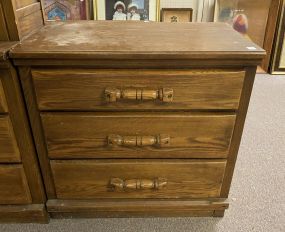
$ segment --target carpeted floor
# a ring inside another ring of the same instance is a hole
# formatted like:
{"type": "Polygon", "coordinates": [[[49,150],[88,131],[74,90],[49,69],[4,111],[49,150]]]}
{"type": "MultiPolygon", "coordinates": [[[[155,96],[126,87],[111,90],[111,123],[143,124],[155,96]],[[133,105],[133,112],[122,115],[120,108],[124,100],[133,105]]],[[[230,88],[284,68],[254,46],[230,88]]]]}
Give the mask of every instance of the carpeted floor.
{"type": "Polygon", "coordinates": [[[262,232],[285,232],[285,76],[280,76],[258,75],[255,83],[238,159],[229,199],[231,204],[229,210],[227,210],[224,218],[177,218],[125,219],[97,219],[51,220],[50,225],[39,225],[35,224],[19,225],[0,225],[0,232],[12,231],[29,232],[39,231],[43,232],[50,231],[66,232],[97,231],[95,232],[128,231],[151,232],[158,231],[181,232],[185,231],[198,232],[247,232],[251,231],[262,232]]]}

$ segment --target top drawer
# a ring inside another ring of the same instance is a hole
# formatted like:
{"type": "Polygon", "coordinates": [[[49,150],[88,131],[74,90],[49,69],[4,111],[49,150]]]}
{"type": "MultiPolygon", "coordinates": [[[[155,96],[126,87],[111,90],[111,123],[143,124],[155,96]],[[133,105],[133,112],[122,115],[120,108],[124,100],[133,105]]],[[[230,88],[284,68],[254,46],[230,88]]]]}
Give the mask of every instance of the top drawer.
{"type": "Polygon", "coordinates": [[[51,70],[33,69],[32,74],[39,110],[84,110],[88,111],[97,110],[188,110],[203,109],[220,110],[225,109],[230,110],[234,110],[238,108],[242,88],[245,75],[245,71],[241,70],[137,70],[67,70],[49,69],[51,70]]]}
{"type": "Polygon", "coordinates": [[[3,87],[1,79],[0,80],[0,113],[3,113],[8,112],[8,109],[6,101],[3,87]]]}

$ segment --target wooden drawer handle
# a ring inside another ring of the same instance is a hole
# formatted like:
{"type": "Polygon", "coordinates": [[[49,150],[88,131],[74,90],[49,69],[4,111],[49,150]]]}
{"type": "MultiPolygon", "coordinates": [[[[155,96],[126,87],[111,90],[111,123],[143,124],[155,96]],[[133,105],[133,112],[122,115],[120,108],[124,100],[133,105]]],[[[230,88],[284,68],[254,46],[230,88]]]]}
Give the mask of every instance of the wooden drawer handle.
{"type": "Polygon", "coordinates": [[[161,134],[156,136],[122,136],[114,134],[107,136],[107,141],[109,146],[117,146],[136,147],[154,146],[159,147],[168,146],[170,143],[170,136],[161,134]]]}
{"type": "Polygon", "coordinates": [[[106,88],[105,91],[105,97],[106,101],[111,102],[115,102],[119,100],[119,99],[132,100],[140,100],[138,101],[147,100],[159,100],[163,102],[172,102],[173,100],[173,89],[168,88],[164,88],[152,90],[153,89],[133,88],[120,89],[116,88],[106,88]]]}
{"type": "Polygon", "coordinates": [[[114,188],[116,188],[122,190],[131,190],[150,189],[159,190],[167,185],[167,180],[164,178],[157,178],[153,180],[147,179],[135,179],[123,180],[119,178],[112,178],[110,181],[110,185],[114,188]]]}

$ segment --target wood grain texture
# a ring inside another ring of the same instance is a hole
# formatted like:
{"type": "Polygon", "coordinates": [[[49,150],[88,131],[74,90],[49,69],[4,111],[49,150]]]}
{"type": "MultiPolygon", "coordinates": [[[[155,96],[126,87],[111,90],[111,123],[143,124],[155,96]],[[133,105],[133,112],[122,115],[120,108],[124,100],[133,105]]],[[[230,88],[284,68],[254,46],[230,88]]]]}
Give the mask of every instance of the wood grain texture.
{"type": "Polygon", "coordinates": [[[43,25],[42,12],[39,10],[36,11],[26,16],[18,18],[18,25],[17,23],[19,35],[21,39],[22,39],[28,36],[32,33],[40,29],[43,25]]]}
{"type": "Polygon", "coordinates": [[[152,210],[146,210],[145,212],[137,211],[130,211],[132,212],[126,211],[95,211],[90,209],[89,212],[75,212],[77,211],[71,212],[65,212],[62,208],[61,211],[49,213],[50,217],[54,219],[77,219],[100,218],[153,218],[164,217],[162,218],[173,217],[213,217],[213,215],[214,211],[206,210],[173,210],[169,211],[163,210],[165,211],[157,210],[158,211],[152,210]]]}
{"type": "Polygon", "coordinates": [[[219,197],[221,184],[223,179],[226,162],[223,160],[216,161],[182,160],[166,161],[168,160],[132,160],[134,161],[107,160],[101,161],[92,160],[88,161],[51,161],[51,165],[55,183],[57,196],[58,199],[85,199],[108,198],[198,198],[219,197]],[[114,177],[124,179],[147,179],[162,178],[167,179],[167,184],[164,188],[157,190],[146,189],[134,190],[127,190],[113,189],[110,185],[110,180],[114,177]]]}
{"type": "Polygon", "coordinates": [[[0,41],[9,41],[9,35],[7,30],[6,23],[3,10],[2,3],[0,0],[0,41]]]}
{"type": "Polygon", "coordinates": [[[15,9],[17,9],[17,10],[22,8],[27,7],[34,4],[39,2],[39,0],[12,0],[14,4],[15,9]]]}
{"type": "MultiPolygon", "coordinates": [[[[3,85],[1,79],[0,80],[0,113],[4,113],[9,111],[8,110],[6,99],[4,92],[3,85]]],[[[0,74],[1,76],[1,72],[0,74]]]]}
{"type": "Polygon", "coordinates": [[[16,13],[18,18],[22,18],[27,16],[33,13],[41,10],[41,6],[40,2],[39,2],[35,1],[37,2],[31,4],[27,6],[22,8],[18,8],[18,10],[16,10],[16,13]]]}
{"type": "Polygon", "coordinates": [[[21,165],[0,165],[0,204],[25,204],[32,203],[32,201],[28,185],[24,171],[23,166],[21,165]]]}
{"type": "Polygon", "coordinates": [[[42,128],[40,116],[36,106],[36,99],[34,93],[34,88],[31,80],[31,76],[30,69],[27,67],[23,68],[20,68],[19,71],[20,78],[23,89],[24,95],[29,116],[29,120],[31,121],[33,136],[38,155],[39,160],[41,169],[42,176],[44,181],[46,192],[48,198],[55,198],[55,192],[50,165],[49,166],[49,161],[45,144],[45,139],[42,128]]]}
{"type": "Polygon", "coordinates": [[[105,217],[170,217],[177,216],[181,217],[206,216],[213,216],[214,210],[224,210],[228,208],[228,203],[223,199],[195,200],[160,200],[162,199],[154,200],[150,200],[146,199],[142,200],[138,199],[134,200],[126,199],[110,199],[106,200],[98,200],[94,201],[90,200],[49,200],[47,203],[47,207],[51,217],[60,218],[105,217]]]}
{"type": "Polygon", "coordinates": [[[0,114],[0,162],[6,163],[21,162],[21,160],[19,148],[15,137],[14,130],[11,123],[9,116],[1,116],[0,114]]]}
{"type": "Polygon", "coordinates": [[[14,5],[14,1],[8,0],[10,1],[6,1],[2,0],[2,6],[6,23],[7,30],[9,35],[9,40],[13,41],[17,41],[20,40],[20,39],[18,32],[17,23],[17,18],[15,14],[16,10],[16,8],[14,5]]]}
{"type": "Polygon", "coordinates": [[[266,57],[263,59],[261,67],[267,72],[269,71],[270,62],[272,58],[271,57],[272,51],[273,53],[275,33],[278,31],[277,27],[278,23],[278,19],[280,8],[281,8],[282,0],[271,0],[271,3],[269,11],[266,29],[265,37],[263,45],[263,47],[266,51],[266,57]]]}
{"type": "Polygon", "coordinates": [[[88,114],[84,113],[64,114],[47,113],[42,115],[42,120],[47,146],[49,157],[53,159],[72,158],[108,158],[112,157],[121,158],[181,158],[185,157],[190,158],[220,158],[227,157],[234,125],[235,121],[235,115],[198,115],[186,113],[175,114],[173,113],[114,113],[97,113],[88,114]],[[162,134],[166,134],[170,136],[170,141],[169,145],[160,147],[150,146],[137,147],[119,146],[114,146],[108,145],[108,136],[112,134],[117,134],[123,136],[133,135],[152,136],[162,134]]]}
{"type": "Polygon", "coordinates": [[[43,25],[43,18],[39,1],[37,0],[11,0],[7,1],[3,1],[2,5],[5,19],[6,23],[7,32],[9,37],[9,40],[14,41],[22,40],[32,33],[40,29],[43,25]]]}
{"type": "Polygon", "coordinates": [[[256,72],[256,66],[254,67],[248,67],[247,70],[241,98],[241,101],[236,122],[232,139],[232,142],[229,155],[222,187],[221,193],[221,197],[227,198],[229,193],[235,166],[240,144],[244,126],[245,121],[249,104],[251,94],[254,81],[256,72]]]}
{"type": "Polygon", "coordinates": [[[0,205],[0,222],[3,223],[48,223],[49,219],[46,209],[44,204],[31,204],[27,205],[0,205]]]}
{"type": "Polygon", "coordinates": [[[7,102],[9,109],[9,115],[15,136],[19,149],[22,161],[29,186],[33,201],[33,203],[41,203],[45,202],[46,197],[45,192],[42,181],[42,177],[40,172],[39,167],[37,156],[35,149],[34,144],[32,137],[29,123],[27,118],[27,114],[19,81],[16,71],[9,61],[6,60],[7,68],[0,71],[2,74],[2,78],[3,86],[6,97],[7,102]]]}
{"type": "Polygon", "coordinates": [[[56,57],[59,59],[70,58],[72,59],[77,58],[88,59],[92,58],[101,59],[171,59],[193,59],[197,58],[202,59],[235,59],[242,58],[243,60],[252,59],[262,59],[265,55],[264,50],[258,47],[250,41],[246,40],[229,26],[222,23],[203,24],[197,23],[184,23],[178,24],[151,22],[147,23],[141,22],[125,22],[125,23],[110,21],[85,21],[81,22],[55,22],[45,26],[37,33],[31,36],[20,44],[12,51],[11,56],[14,58],[52,58],[56,57]],[[254,52],[246,47],[257,47],[254,52]],[[137,36],[143,31],[145,36],[137,36]]]}
{"type": "MultiPolygon", "coordinates": [[[[261,61],[261,58],[253,59],[245,59],[241,56],[234,59],[227,59],[221,60],[213,58],[211,60],[210,58],[203,60],[195,58],[189,59],[154,59],[139,59],[139,57],[136,59],[123,59],[123,63],[121,59],[92,59],[88,53],[83,56],[77,55],[64,60],[52,59],[35,59],[25,56],[25,58],[13,59],[13,63],[18,66],[27,66],[40,67],[47,66],[61,68],[66,68],[70,67],[77,68],[84,68],[88,69],[92,68],[101,69],[132,69],[130,70],[139,69],[175,69],[173,70],[182,69],[199,68],[203,69],[208,68],[219,68],[223,69],[227,68],[231,69],[236,68],[242,68],[246,66],[251,66],[260,65],[261,61]]],[[[13,56],[12,53],[13,50],[11,50],[10,56],[13,56]]]]}
{"type": "Polygon", "coordinates": [[[8,60],[7,59],[8,53],[18,42],[14,41],[16,42],[8,41],[0,41],[0,62],[0,67],[5,65],[7,67],[5,64],[7,62],[1,62],[2,61],[8,60]]]}
{"type": "Polygon", "coordinates": [[[245,74],[243,70],[139,70],[77,70],[65,69],[61,70],[57,69],[44,70],[40,69],[33,69],[32,73],[39,110],[81,110],[85,111],[102,110],[170,110],[213,109],[236,109],[238,108],[241,91],[245,74]],[[135,88],[156,89],[167,88],[173,90],[173,100],[170,102],[164,102],[160,100],[119,100],[115,102],[110,102],[105,99],[104,93],[107,88],[117,88],[121,89],[130,88],[135,88]]]}

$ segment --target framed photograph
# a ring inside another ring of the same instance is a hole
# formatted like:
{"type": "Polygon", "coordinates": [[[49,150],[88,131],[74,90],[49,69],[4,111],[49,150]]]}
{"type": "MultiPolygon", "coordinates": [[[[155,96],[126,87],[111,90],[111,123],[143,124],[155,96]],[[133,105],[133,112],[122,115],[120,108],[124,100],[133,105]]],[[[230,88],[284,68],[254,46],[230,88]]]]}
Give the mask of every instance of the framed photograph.
{"type": "Polygon", "coordinates": [[[124,21],[128,20],[145,21],[159,21],[160,17],[160,0],[103,0],[93,0],[94,12],[94,20],[119,20],[124,21]]]}
{"type": "Polygon", "coordinates": [[[191,8],[162,8],[161,13],[161,21],[164,22],[192,22],[193,9],[191,8]]]}
{"type": "Polygon", "coordinates": [[[42,2],[44,9],[44,16],[46,21],[56,21],[75,20],[86,20],[90,19],[90,0],[42,0],[42,2]]]}
{"type": "Polygon", "coordinates": [[[271,67],[271,74],[285,74],[285,3],[284,1],[281,11],[281,15],[277,31],[275,41],[275,46],[273,52],[271,67]]]}

